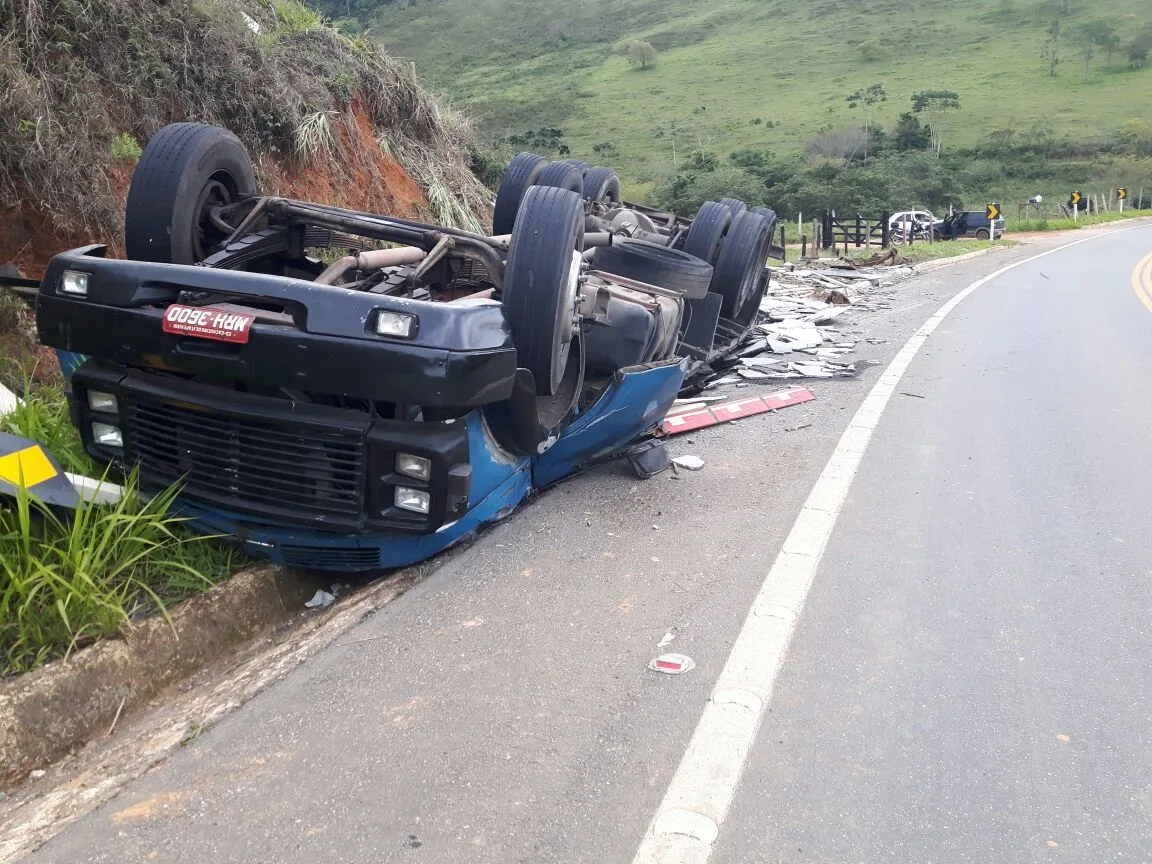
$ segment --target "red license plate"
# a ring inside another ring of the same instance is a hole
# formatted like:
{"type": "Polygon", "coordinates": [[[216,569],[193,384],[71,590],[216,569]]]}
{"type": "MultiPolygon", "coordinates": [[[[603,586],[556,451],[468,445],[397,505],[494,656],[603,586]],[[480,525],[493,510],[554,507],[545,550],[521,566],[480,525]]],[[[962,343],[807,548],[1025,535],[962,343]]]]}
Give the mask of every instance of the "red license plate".
{"type": "Polygon", "coordinates": [[[247,343],[255,316],[207,307],[193,307],[176,304],[168,307],[162,320],[162,330],[167,333],[232,343],[247,343]]]}

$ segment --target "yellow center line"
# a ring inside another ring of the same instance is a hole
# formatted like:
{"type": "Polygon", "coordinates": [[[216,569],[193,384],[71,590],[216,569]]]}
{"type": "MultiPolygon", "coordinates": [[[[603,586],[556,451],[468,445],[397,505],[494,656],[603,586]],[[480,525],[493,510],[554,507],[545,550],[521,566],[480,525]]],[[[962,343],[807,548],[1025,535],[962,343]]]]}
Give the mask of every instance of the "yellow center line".
{"type": "Polygon", "coordinates": [[[1152,312],[1152,252],[1137,265],[1132,274],[1132,286],[1137,298],[1152,312]]]}

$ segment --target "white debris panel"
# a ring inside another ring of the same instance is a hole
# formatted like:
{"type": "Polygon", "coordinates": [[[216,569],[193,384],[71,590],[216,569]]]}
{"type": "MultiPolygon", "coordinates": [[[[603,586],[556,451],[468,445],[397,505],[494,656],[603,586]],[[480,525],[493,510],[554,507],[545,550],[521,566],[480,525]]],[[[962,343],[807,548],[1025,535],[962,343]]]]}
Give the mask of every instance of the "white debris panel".
{"type": "Polygon", "coordinates": [[[759,307],[759,319],[752,336],[736,354],[736,360],[725,364],[704,386],[705,390],[741,384],[750,381],[850,377],[858,372],[853,356],[858,340],[844,333],[841,326],[853,311],[891,309],[891,295],[885,290],[915,274],[911,267],[862,267],[845,262],[828,262],[832,265],[819,268],[791,265],[772,269],[768,290],[759,307]]]}

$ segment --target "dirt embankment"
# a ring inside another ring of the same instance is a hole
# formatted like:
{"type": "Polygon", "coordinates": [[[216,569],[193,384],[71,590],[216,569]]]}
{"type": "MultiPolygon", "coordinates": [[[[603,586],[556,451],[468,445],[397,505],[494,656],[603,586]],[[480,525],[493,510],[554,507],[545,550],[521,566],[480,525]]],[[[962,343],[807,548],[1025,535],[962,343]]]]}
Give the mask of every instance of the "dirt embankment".
{"type": "Polygon", "coordinates": [[[431,221],[476,223],[488,197],[470,170],[470,128],[467,120],[441,104],[421,84],[410,65],[396,61],[368,39],[341,35],[299,0],[111,0],[93,5],[85,0],[12,0],[0,4],[0,193],[0,263],[15,262],[27,275],[37,276],[54,253],[86,243],[106,243],[114,255],[122,252],[123,205],[139,151],[164,124],[182,121],[212,122],[235,131],[252,153],[264,191],[388,214],[428,217],[431,221]]]}
{"type": "MultiPolygon", "coordinates": [[[[427,200],[422,188],[392,156],[385,154],[376,141],[366,109],[359,103],[352,105],[347,115],[335,123],[333,149],[341,158],[316,157],[306,160],[287,159],[266,153],[255,158],[261,188],[264,193],[334,204],[359,210],[414,218],[426,212],[427,200]]],[[[23,274],[37,279],[53,255],[65,250],[92,243],[106,244],[114,257],[124,254],[121,234],[79,227],[57,228],[51,215],[30,203],[0,209],[0,262],[12,262],[23,274]]],[[[107,177],[109,192],[123,205],[129,189],[134,161],[121,158],[112,165],[107,177]]],[[[7,356],[4,339],[13,340],[17,334],[3,329],[4,319],[0,318],[0,354],[7,356]]]]}

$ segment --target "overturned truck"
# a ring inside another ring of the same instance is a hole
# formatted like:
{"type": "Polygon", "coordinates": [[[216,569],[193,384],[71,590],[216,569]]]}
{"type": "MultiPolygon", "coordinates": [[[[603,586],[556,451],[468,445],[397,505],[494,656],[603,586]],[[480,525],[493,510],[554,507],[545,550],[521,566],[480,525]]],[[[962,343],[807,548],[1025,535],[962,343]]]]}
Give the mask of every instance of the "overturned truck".
{"type": "Polygon", "coordinates": [[[126,206],[126,260],[109,260],[99,245],[55,256],[38,289],[37,318],[40,341],[61,351],[70,373],[74,420],[90,455],[125,471],[136,467],[146,492],[180,483],[179,507],[201,530],[233,537],[246,551],[290,566],[348,571],[400,566],[429,556],[512,510],[530,493],[590,465],[621,456],[653,434],[687,378],[733,351],[749,333],[767,282],[775,213],[733,200],[706,203],[692,220],[622,201],[619,178],[609,169],[521,154],[513,159],[497,192],[492,235],[259,194],[250,158],[236,137],[220,127],[184,123],[167,126],[151,139],[136,168],[126,206]]]}

